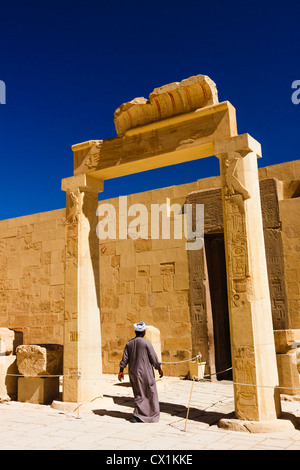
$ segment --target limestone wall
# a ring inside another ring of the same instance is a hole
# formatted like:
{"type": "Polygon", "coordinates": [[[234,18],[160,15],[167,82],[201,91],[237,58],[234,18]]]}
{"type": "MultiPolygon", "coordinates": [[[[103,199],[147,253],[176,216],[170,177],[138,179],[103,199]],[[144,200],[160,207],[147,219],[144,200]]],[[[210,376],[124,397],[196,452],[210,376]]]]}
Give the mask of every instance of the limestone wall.
{"type": "Polygon", "coordinates": [[[296,198],[288,199],[280,201],[280,210],[282,225],[284,252],[284,259],[286,275],[286,282],[288,303],[288,307],[291,329],[300,329],[300,216],[300,197],[296,198]]]}
{"type": "Polygon", "coordinates": [[[0,326],[22,331],[24,343],[62,343],[64,302],[64,228],[63,224],[65,209],[0,221],[0,326]]]}
{"type": "MultiPolygon", "coordinates": [[[[190,324],[188,258],[184,239],[174,240],[173,233],[173,225],[171,222],[171,240],[133,239],[129,238],[125,240],[111,241],[104,240],[100,241],[100,269],[102,336],[104,357],[103,366],[103,372],[117,372],[120,359],[125,343],[134,336],[133,323],[142,321],[159,329],[161,333],[162,347],[162,360],[168,362],[180,361],[190,357],[191,349],[191,328],[190,324]]],[[[186,201],[186,193],[198,187],[196,183],[178,187],[172,187],[133,195],[128,198],[128,207],[136,203],[142,203],[147,206],[149,217],[148,232],[150,237],[150,204],[165,203],[168,197],[171,204],[177,203],[182,204],[186,201]]],[[[164,366],[165,373],[171,375],[186,374],[188,370],[188,364],[164,366]]],[[[105,201],[110,202],[118,209],[118,200],[105,201]]],[[[128,217],[128,225],[132,218],[128,217]]]]}
{"type": "Polygon", "coordinates": [[[279,207],[283,240],[285,275],[288,304],[288,310],[291,329],[300,329],[300,216],[300,160],[297,160],[267,167],[260,169],[260,178],[276,178],[282,182],[282,199],[279,203],[279,207]]]}

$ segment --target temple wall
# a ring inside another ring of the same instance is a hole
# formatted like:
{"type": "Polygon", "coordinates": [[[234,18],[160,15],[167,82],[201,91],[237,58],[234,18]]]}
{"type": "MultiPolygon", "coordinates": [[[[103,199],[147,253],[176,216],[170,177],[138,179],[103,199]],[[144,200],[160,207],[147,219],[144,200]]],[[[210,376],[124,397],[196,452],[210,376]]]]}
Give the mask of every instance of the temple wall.
{"type": "Polygon", "coordinates": [[[25,344],[48,343],[63,343],[64,286],[64,248],[65,238],[63,226],[65,210],[61,209],[49,212],[0,221],[0,326],[18,330],[23,332],[23,339],[25,344]]]}
{"type": "Polygon", "coordinates": [[[285,269],[286,273],[286,284],[287,290],[288,308],[291,326],[289,327],[292,329],[300,329],[300,216],[300,197],[297,198],[284,200],[280,201],[280,209],[282,224],[285,269]]]}
{"type": "Polygon", "coordinates": [[[276,178],[281,182],[282,198],[279,202],[279,209],[281,224],[284,259],[285,275],[288,309],[290,324],[290,329],[300,329],[300,216],[300,160],[260,168],[260,178],[276,178]]]}
{"type": "MultiPolygon", "coordinates": [[[[171,238],[162,240],[146,239],[109,241],[105,240],[100,242],[100,268],[102,339],[104,360],[103,365],[103,372],[117,372],[120,359],[125,343],[134,336],[133,323],[142,321],[159,329],[161,333],[162,349],[162,361],[173,362],[189,359],[191,350],[191,328],[189,302],[189,285],[188,258],[184,239],[175,240],[173,236],[173,225],[171,220],[171,238]]],[[[166,203],[166,198],[170,198],[170,204],[184,204],[187,192],[197,189],[197,182],[192,184],[155,190],[145,193],[136,194],[128,197],[128,207],[136,203],[142,203],[146,205],[149,216],[148,233],[150,238],[150,205],[166,203]]],[[[186,374],[189,368],[187,364],[164,366],[164,371],[170,375],[186,374]]],[[[118,200],[108,201],[118,208],[118,200]]],[[[132,218],[128,217],[128,225],[132,218]]]]}
{"type": "MultiPolygon", "coordinates": [[[[182,361],[190,357],[192,346],[191,318],[189,292],[189,274],[188,253],[185,248],[185,239],[176,240],[171,236],[170,240],[149,239],[99,240],[103,369],[103,373],[116,373],[125,342],[134,335],[132,325],[135,321],[143,321],[160,329],[162,344],[162,360],[166,362],[182,361]]],[[[65,209],[0,221],[0,326],[23,331],[25,344],[54,343],[63,344],[65,228],[65,209]]],[[[279,211],[281,223],[286,287],[290,328],[300,328],[300,223],[299,219],[300,195],[298,184],[300,180],[300,161],[296,161],[259,169],[260,179],[275,178],[283,182],[280,186],[279,211]]],[[[201,190],[216,189],[220,187],[220,177],[211,177],[192,183],[155,190],[128,196],[128,207],[135,203],[145,203],[150,215],[150,204],[164,204],[169,197],[171,203],[185,204],[188,193],[201,190]]],[[[189,369],[186,364],[164,366],[166,375],[185,375],[189,369]]],[[[101,202],[111,203],[118,209],[118,198],[101,202]]],[[[171,222],[171,235],[174,228],[171,222]]]]}

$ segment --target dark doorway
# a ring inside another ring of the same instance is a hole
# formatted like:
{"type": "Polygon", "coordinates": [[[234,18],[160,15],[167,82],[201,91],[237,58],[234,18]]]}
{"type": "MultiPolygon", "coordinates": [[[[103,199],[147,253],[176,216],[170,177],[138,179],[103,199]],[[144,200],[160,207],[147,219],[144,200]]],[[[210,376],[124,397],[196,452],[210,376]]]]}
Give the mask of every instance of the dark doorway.
{"type": "Polygon", "coordinates": [[[226,267],[224,241],[224,234],[215,234],[205,235],[205,246],[209,284],[211,299],[215,352],[215,363],[218,380],[232,380],[232,370],[220,373],[218,373],[232,367],[231,360],[230,335],[229,322],[227,288],[226,267]]]}

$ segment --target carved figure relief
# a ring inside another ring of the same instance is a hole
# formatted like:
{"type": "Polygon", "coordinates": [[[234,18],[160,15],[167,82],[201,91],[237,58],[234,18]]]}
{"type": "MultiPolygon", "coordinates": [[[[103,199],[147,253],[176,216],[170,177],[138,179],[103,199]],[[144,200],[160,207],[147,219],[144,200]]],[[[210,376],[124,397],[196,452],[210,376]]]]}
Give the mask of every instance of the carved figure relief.
{"type": "Polygon", "coordinates": [[[239,406],[239,417],[243,419],[243,409],[244,407],[247,417],[249,414],[249,407],[253,407],[253,419],[257,419],[256,412],[257,402],[256,389],[252,385],[256,383],[256,371],[254,351],[250,348],[242,346],[233,347],[234,351],[233,355],[235,366],[235,376],[234,380],[239,384],[249,384],[249,386],[245,385],[237,385],[236,399],[239,406]]]}
{"type": "Polygon", "coordinates": [[[229,198],[230,202],[234,202],[238,206],[241,213],[244,212],[244,201],[250,198],[251,196],[249,192],[236,175],[238,164],[241,158],[236,152],[233,152],[233,155],[237,155],[231,158],[227,158],[224,163],[225,184],[224,186],[225,194],[225,198],[229,198]]]}
{"type": "Polygon", "coordinates": [[[80,192],[78,189],[75,194],[75,192],[70,192],[69,195],[70,201],[68,210],[68,214],[66,219],[66,223],[70,224],[79,222],[79,215],[81,212],[81,205],[80,192]]]}
{"type": "Polygon", "coordinates": [[[226,159],[225,162],[226,172],[225,177],[227,188],[227,196],[232,196],[236,194],[241,194],[244,200],[251,197],[249,192],[239,180],[235,174],[239,160],[236,156],[231,159],[226,159]]]}
{"type": "Polygon", "coordinates": [[[251,293],[251,287],[249,273],[248,253],[246,235],[246,230],[244,216],[237,204],[235,204],[230,201],[225,208],[228,227],[227,235],[228,239],[228,267],[231,272],[231,284],[230,288],[231,294],[231,302],[233,307],[240,307],[246,299],[247,293],[251,293]]]}
{"type": "Polygon", "coordinates": [[[87,170],[95,170],[100,160],[100,151],[103,141],[95,141],[95,144],[91,149],[88,154],[83,163],[87,170]]]}
{"type": "Polygon", "coordinates": [[[77,151],[79,160],[78,165],[79,165],[76,169],[76,174],[85,173],[92,171],[96,169],[100,161],[101,155],[101,148],[103,144],[103,140],[96,140],[92,142],[92,146],[88,150],[84,149],[77,151]]]}

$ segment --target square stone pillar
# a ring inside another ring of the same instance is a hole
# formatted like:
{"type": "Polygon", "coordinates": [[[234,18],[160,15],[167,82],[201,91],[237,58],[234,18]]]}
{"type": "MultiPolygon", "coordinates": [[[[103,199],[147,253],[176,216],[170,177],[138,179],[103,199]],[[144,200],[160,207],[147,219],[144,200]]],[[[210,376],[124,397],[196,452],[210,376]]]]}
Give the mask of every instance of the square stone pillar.
{"type": "Polygon", "coordinates": [[[240,420],[267,421],[276,419],[280,413],[280,397],[278,391],[278,380],[268,279],[263,232],[257,162],[257,157],[261,154],[260,144],[246,134],[215,142],[215,155],[219,158],[221,175],[228,291],[232,359],[236,417],[240,420]]]}
{"type": "Polygon", "coordinates": [[[102,371],[101,336],[100,324],[99,275],[99,242],[96,232],[97,219],[96,212],[98,205],[98,192],[103,191],[103,182],[83,174],[62,180],[62,190],[66,191],[67,195],[65,233],[66,234],[65,249],[65,316],[64,323],[63,402],[87,402],[102,395],[101,379],[102,371]]]}

